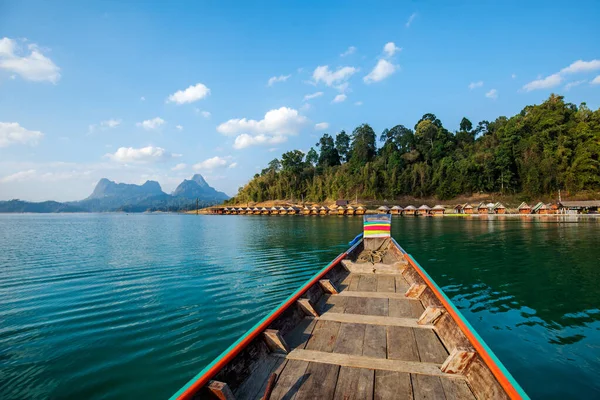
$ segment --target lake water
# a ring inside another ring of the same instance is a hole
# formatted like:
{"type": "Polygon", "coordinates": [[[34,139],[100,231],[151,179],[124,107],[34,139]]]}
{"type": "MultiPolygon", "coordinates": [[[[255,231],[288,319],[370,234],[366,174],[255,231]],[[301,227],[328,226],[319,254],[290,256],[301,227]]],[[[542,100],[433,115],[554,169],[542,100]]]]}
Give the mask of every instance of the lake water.
{"type": "MultiPolygon", "coordinates": [[[[0,399],[46,398],[167,398],[256,322],[347,247],[347,243],[361,230],[361,218],[345,217],[143,215],[107,214],[57,215],[0,215],[0,399]]],[[[393,220],[393,236],[438,282],[532,398],[600,398],[600,221],[434,218],[403,217],[393,220]]]]}

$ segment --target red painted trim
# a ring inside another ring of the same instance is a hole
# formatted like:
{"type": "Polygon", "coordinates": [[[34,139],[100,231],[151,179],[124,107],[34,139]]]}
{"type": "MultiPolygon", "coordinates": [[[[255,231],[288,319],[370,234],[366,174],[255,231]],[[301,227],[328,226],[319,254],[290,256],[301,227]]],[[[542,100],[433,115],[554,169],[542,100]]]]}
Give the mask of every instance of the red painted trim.
{"type": "Polygon", "coordinates": [[[211,378],[215,375],[237,355],[242,350],[284,312],[287,308],[293,304],[311,287],[320,280],[323,276],[337,265],[348,253],[348,250],[338,256],[327,268],[323,270],[306,284],[304,289],[279,306],[273,314],[249,334],[234,348],[222,358],[210,369],[201,377],[186,389],[177,399],[191,399],[197,391],[209,382],[211,378]]]}
{"type": "Polygon", "coordinates": [[[484,347],[472,333],[470,329],[465,325],[462,319],[456,313],[454,309],[427,276],[423,272],[419,266],[415,264],[408,254],[404,253],[404,257],[417,272],[436,296],[473,346],[505,391],[508,396],[512,399],[521,399],[521,396],[488,353],[484,347]]]}

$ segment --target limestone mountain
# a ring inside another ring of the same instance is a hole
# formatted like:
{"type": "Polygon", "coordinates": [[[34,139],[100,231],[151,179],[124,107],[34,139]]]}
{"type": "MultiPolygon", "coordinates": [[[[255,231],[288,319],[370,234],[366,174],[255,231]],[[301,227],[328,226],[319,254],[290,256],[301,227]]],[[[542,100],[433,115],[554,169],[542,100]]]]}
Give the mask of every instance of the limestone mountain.
{"type": "Polygon", "coordinates": [[[191,180],[184,180],[175,190],[171,196],[191,199],[195,199],[197,198],[202,201],[220,201],[227,200],[229,197],[225,193],[218,191],[209,185],[205,180],[201,174],[195,174],[191,180]]]}

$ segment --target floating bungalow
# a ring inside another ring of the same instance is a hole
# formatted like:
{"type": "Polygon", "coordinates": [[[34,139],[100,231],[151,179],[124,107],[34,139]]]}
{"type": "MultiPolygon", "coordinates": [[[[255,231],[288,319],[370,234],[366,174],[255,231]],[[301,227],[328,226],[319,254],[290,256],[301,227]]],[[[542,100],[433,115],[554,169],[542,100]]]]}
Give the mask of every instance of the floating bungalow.
{"type": "Polygon", "coordinates": [[[272,310],[171,397],[178,400],[215,399],[311,400],[316,399],[450,399],[473,400],[477,399],[504,400],[528,399],[527,395],[450,299],[413,257],[390,237],[391,216],[365,216],[363,235],[355,237],[346,250],[300,286],[297,290],[272,310]]]}
{"type": "Polygon", "coordinates": [[[276,207],[274,206],[269,209],[269,214],[271,215],[275,215],[279,214],[279,209],[276,207]]]}
{"type": "Polygon", "coordinates": [[[404,209],[402,207],[395,205],[397,206],[393,206],[390,210],[390,213],[394,215],[401,215],[404,209]]]}
{"type": "Polygon", "coordinates": [[[538,202],[532,209],[532,213],[537,214],[543,215],[550,214],[548,206],[542,202],[538,202]]]}
{"type": "Polygon", "coordinates": [[[404,215],[416,215],[417,208],[416,207],[412,205],[408,205],[408,206],[404,208],[404,215]]]}
{"type": "Polygon", "coordinates": [[[390,213],[390,208],[386,206],[381,206],[377,209],[380,214],[386,214],[390,213]]]}
{"type": "Polygon", "coordinates": [[[301,212],[302,215],[309,215],[311,211],[309,207],[308,206],[304,206],[301,212]]]}
{"type": "Polygon", "coordinates": [[[246,213],[245,209],[243,207],[239,207],[237,210],[239,215],[242,215],[246,213]]]}
{"type": "Polygon", "coordinates": [[[518,209],[518,213],[523,215],[531,213],[532,207],[527,204],[528,203],[523,202],[519,205],[518,209]]]}
{"type": "Polygon", "coordinates": [[[454,213],[457,214],[463,214],[464,212],[464,206],[460,204],[459,204],[454,207],[454,213]]]}
{"type": "Polygon", "coordinates": [[[426,216],[430,214],[431,209],[430,207],[426,205],[421,205],[417,210],[416,216],[417,215],[426,216]]]}
{"type": "Polygon", "coordinates": [[[558,207],[561,213],[570,214],[593,213],[598,213],[600,209],[600,200],[593,200],[589,201],[562,201],[558,203],[558,207]]]}
{"type": "Polygon", "coordinates": [[[431,214],[435,216],[443,216],[445,213],[445,208],[441,205],[435,205],[431,210],[431,214]]]}
{"type": "Polygon", "coordinates": [[[494,205],[493,210],[493,212],[496,214],[505,214],[506,212],[506,208],[502,203],[498,202],[494,205]]]}
{"type": "Polygon", "coordinates": [[[364,215],[366,210],[366,208],[362,206],[358,206],[357,208],[356,206],[355,213],[357,215],[364,215]]]}
{"type": "Polygon", "coordinates": [[[346,207],[346,215],[354,215],[355,213],[355,208],[352,206],[350,205],[346,207]]]}
{"type": "Polygon", "coordinates": [[[327,206],[321,206],[319,209],[319,215],[328,215],[329,209],[327,206]]]}
{"type": "Polygon", "coordinates": [[[252,214],[252,208],[248,207],[245,209],[245,214],[252,214]]]}
{"type": "Polygon", "coordinates": [[[337,208],[337,214],[340,215],[344,215],[346,211],[346,209],[343,205],[339,205],[337,208]]]}
{"type": "Polygon", "coordinates": [[[487,214],[488,212],[488,208],[486,204],[482,202],[477,206],[477,210],[478,214],[487,214]]]}
{"type": "Polygon", "coordinates": [[[287,208],[287,214],[292,215],[298,215],[300,212],[300,208],[293,206],[291,206],[287,208]]]}
{"type": "Polygon", "coordinates": [[[260,210],[261,215],[270,215],[270,211],[266,207],[262,207],[260,210]]]}
{"type": "Polygon", "coordinates": [[[279,215],[286,215],[288,214],[288,210],[285,207],[281,206],[277,209],[279,210],[279,215]]]}
{"type": "Polygon", "coordinates": [[[314,206],[312,206],[310,210],[310,215],[317,215],[319,214],[319,210],[318,207],[314,206]]]}
{"type": "Polygon", "coordinates": [[[328,207],[328,215],[338,215],[338,211],[336,207],[335,206],[333,207],[328,207]]]}
{"type": "Polygon", "coordinates": [[[465,214],[473,214],[474,212],[474,207],[470,204],[467,203],[462,207],[464,215],[465,214]]]}
{"type": "Polygon", "coordinates": [[[253,215],[259,215],[261,214],[261,210],[257,207],[254,207],[253,210],[253,215]]]}

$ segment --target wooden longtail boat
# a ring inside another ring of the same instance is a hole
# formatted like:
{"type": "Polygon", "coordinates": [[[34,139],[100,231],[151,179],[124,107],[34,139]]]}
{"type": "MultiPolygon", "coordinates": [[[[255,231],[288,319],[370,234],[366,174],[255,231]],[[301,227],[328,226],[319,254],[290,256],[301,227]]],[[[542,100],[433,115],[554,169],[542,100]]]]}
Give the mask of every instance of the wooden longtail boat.
{"type": "Polygon", "coordinates": [[[174,395],[172,399],[382,399],[528,399],[526,394],[450,300],[412,256],[406,253],[390,235],[391,215],[366,215],[364,219],[364,236],[355,238],[348,250],[338,256],[233,344],[174,395]]]}

